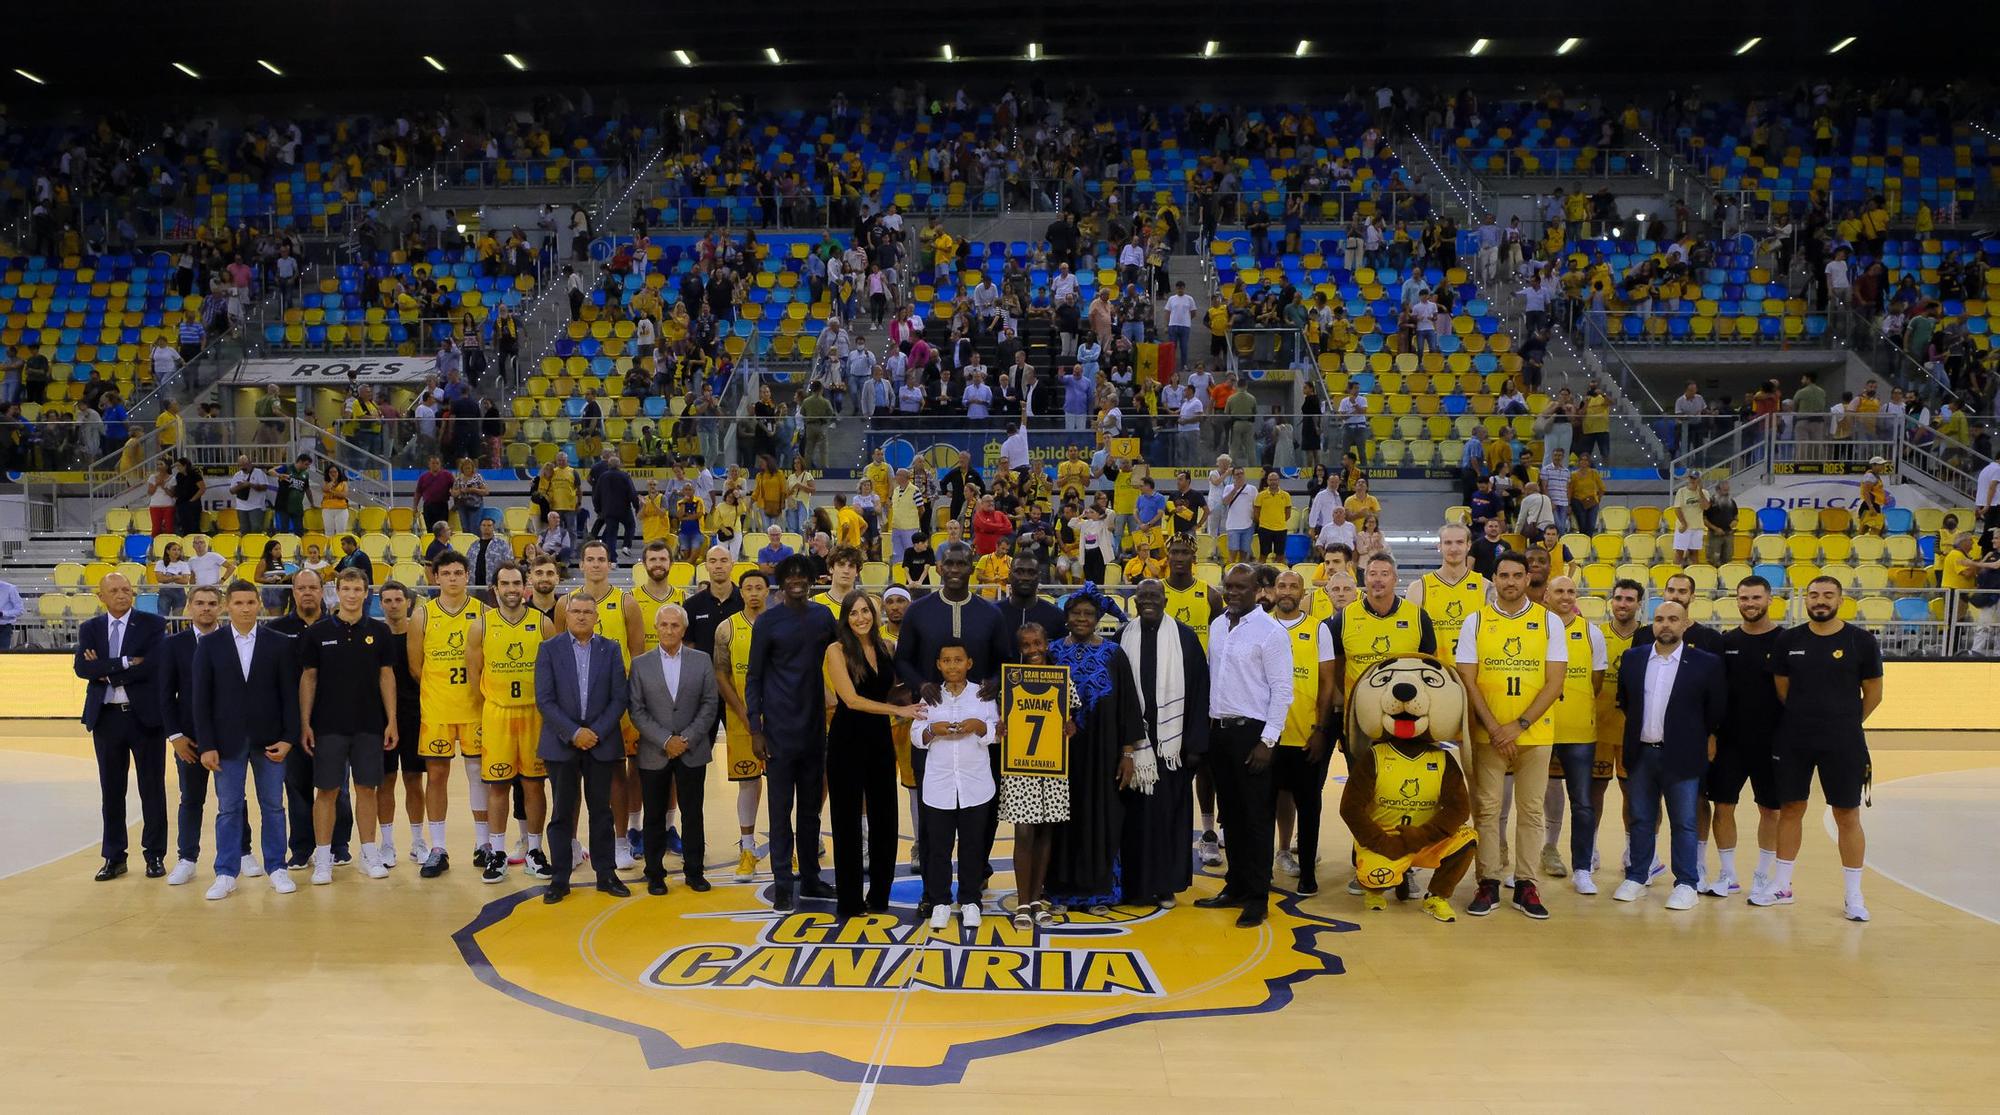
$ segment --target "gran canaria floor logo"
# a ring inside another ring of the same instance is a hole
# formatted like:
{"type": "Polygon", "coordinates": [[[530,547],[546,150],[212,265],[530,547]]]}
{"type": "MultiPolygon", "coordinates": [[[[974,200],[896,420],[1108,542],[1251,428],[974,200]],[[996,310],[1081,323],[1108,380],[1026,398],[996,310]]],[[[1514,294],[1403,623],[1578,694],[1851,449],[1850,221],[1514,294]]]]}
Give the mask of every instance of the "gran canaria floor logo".
{"type": "MultiPolygon", "coordinates": [[[[1276,1011],[1290,1002],[1295,984],[1343,970],[1340,958],[1322,949],[1322,937],[1357,927],[1299,910],[1296,898],[1280,898],[1259,931],[1236,930],[1232,912],[1119,907],[1100,917],[1077,913],[1054,928],[1018,929],[1000,915],[989,915],[976,930],[933,931],[914,917],[920,881],[900,875],[890,912],[840,921],[827,903],[806,902],[784,915],[769,910],[769,883],[719,884],[703,895],[677,885],[668,897],[615,900],[583,888],[559,906],[544,905],[539,887],[493,902],[454,938],[478,978],[527,1004],[635,1036],[654,1068],[706,1060],[879,1084],[955,1083],[975,1059],[1040,1047],[1134,1022],[1276,1011]]],[[[993,894],[1006,894],[1007,863],[997,860],[993,894]]],[[[1199,877],[1189,899],[1216,890],[1220,880],[1199,877]]]]}

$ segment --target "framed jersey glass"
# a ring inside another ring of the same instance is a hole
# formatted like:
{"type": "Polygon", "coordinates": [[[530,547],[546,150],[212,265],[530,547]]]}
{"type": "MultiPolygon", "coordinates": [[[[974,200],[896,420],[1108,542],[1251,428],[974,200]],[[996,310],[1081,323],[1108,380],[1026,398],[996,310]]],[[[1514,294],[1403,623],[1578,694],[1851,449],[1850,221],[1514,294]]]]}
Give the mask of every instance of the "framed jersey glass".
{"type": "Polygon", "coordinates": [[[1004,728],[1001,761],[1001,775],[1061,778],[1068,777],[1065,726],[1069,706],[1071,681],[1069,668],[1062,666],[1010,664],[1002,665],[1000,701],[1004,728]]]}

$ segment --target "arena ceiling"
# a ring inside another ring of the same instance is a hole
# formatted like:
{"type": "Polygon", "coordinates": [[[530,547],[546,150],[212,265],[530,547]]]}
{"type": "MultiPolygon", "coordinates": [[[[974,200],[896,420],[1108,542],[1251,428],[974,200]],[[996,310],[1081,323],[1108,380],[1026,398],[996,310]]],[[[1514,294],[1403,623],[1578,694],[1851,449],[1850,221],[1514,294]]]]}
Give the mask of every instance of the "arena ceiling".
{"type": "Polygon", "coordinates": [[[101,97],[178,102],[256,95],[465,90],[560,84],[694,90],[746,88],[819,97],[839,86],[853,95],[899,80],[932,84],[1091,80],[1103,91],[1223,92],[1252,85],[1309,92],[1387,77],[1438,85],[1561,82],[1636,89],[1695,81],[1781,83],[1822,74],[1859,79],[1889,70],[1936,85],[1987,68],[1990,35],[1941,33],[1934,21],[1885,19],[1879,5],[1850,1],[1693,0],[1668,6],[1549,0],[1533,4],[1382,0],[1301,5],[1257,0],[1154,0],[1148,3],[1014,3],[970,5],[902,0],[644,4],[605,0],[523,3],[513,0],[359,0],[286,5],[263,0],[207,0],[179,8],[132,5],[127,20],[96,4],[20,4],[0,45],[0,102],[78,107],[101,97]]]}

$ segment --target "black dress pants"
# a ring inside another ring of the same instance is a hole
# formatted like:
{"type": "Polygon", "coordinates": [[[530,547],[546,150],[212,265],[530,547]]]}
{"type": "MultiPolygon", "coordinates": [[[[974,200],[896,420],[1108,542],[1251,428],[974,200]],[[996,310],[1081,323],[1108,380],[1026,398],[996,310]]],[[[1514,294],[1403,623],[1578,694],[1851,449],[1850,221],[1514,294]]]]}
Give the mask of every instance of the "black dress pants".
{"type": "Polygon", "coordinates": [[[788,889],[796,880],[819,881],[820,802],[825,769],[824,748],[816,738],[785,752],[771,750],[766,768],[770,832],[770,859],[775,884],[788,889]],[[795,875],[792,862],[795,850],[799,866],[795,875]]]}
{"type": "Polygon", "coordinates": [[[105,860],[126,860],[128,853],[127,793],[128,775],[135,771],[142,811],[142,852],[147,855],[164,857],[167,847],[167,812],[164,787],[166,747],[160,727],[144,725],[130,708],[106,704],[101,708],[92,735],[99,776],[102,826],[101,855],[105,860]]]}
{"type": "Polygon", "coordinates": [[[1240,717],[1212,719],[1210,736],[1212,771],[1222,812],[1230,835],[1225,891],[1254,904],[1266,904],[1272,875],[1276,788],[1274,763],[1255,773],[1245,764],[1253,749],[1261,748],[1262,722],[1240,717]]]}
{"type": "Polygon", "coordinates": [[[573,869],[572,850],[582,809],[588,807],[589,853],[600,881],[615,877],[614,820],[611,815],[610,792],[616,763],[583,757],[547,762],[554,803],[546,834],[552,869],[551,885],[567,889],[573,869]]]}
{"type": "Polygon", "coordinates": [[[887,909],[899,852],[898,785],[894,747],[885,740],[878,743],[846,743],[831,740],[826,767],[833,846],[837,913],[845,917],[870,909],[887,909]],[[865,898],[862,846],[864,814],[868,825],[865,898]]]}
{"type": "Polygon", "coordinates": [[[707,765],[688,765],[685,754],[670,760],[668,766],[656,770],[641,768],[640,777],[643,814],[643,844],[645,855],[645,877],[649,880],[664,880],[666,813],[671,791],[678,790],[678,807],[682,812],[683,874],[688,881],[702,877],[705,857],[704,799],[707,765]]]}
{"type": "Polygon", "coordinates": [[[1309,761],[1306,748],[1279,746],[1274,754],[1272,771],[1277,791],[1290,793],[1296,808],[1298,849],[1301,878],[1316,878],[1314,865],[1319,845],[1324,789],[1335,744],[1330,743],[1317,762],[1309,761]]]}
{"type": "Polygon", "coordinates": [[[958,848],[958,883],[955,901],[958,905],[981,902],[983,896],[984,872],[990,848],[986,842],[987,816],[995,811],[995,802],[990,800],[982,804],[949,809],[923,804],[921,808],[923,851],[923,908],[928,910],[942,904],[955,903],[951,883],[953,842],[958,848]]]}

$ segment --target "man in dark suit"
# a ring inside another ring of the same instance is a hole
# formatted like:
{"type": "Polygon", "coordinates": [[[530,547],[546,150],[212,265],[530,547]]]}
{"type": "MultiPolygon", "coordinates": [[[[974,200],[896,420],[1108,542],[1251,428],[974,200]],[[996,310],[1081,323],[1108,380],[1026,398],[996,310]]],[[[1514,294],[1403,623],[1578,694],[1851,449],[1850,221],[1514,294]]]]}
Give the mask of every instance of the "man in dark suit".
{"type": "Polygon", "coordinates": [[[1671,864],[1676,885],[1666,904],[1672,910],[1692,909],[1698,902],[1697,812],[1704,774],[1715,753],[1715,734],[1723,719],[1728,698],[1721,658],[1687,644],[1688,613],[1683,605],[1669,598],[1656,606],[1650,645],[1635,645],[1625,653],[1618,667],[1617,701],[1625,716],[1624,761],[1628,776],[1624,792],[1631,811],[1627,875],[1612,896],[1619,901],[1634,901],[1645,892],[1655,855],[1662,798],[1671,829],[1671,864]]]}
{"type": "Polygon", "coordinates": [[[644,813],[645,874],[649,895],[667,894],[663,858],[666,848],[666,817],[670,790],[677,790],[679,806],[686,817],[682,852],[686,884],[697,893],[711,889],[703,874],[705,851],[703,810],[707,769],[713,750],[720,701],[712,658],[686,641],[689,616],[679,604],[663,604],[655,618],[658,647],[633,659],[629,687],[631,719],[639,734],[637,757],[644,813]]]}
{"type": "Polygon", "coordinates": [[[135,590],[124,576],[112,572],[101,579],[96,592],[106,612],[80,625],[73,672],[88,683],[81,721],[91,730],[100,780],[103,862],[94,879],[105,882],[127,873],[128,832],[126,808],[128,771],[135,768],[143,816],[142,850],[149,879],[166,875],[167,814],[164,790],[165,746],[160,721],[160,700],[156,684],[158,658],[167,637],[165,622],[154,614],[134,611],[135,590]]]}
{"type": "MultiPolygon", "coordinates": [[[[196,740],[193,707],[193,662],[198,640],[217,630],[222,610],[222,589],[211,584],[190,590],[185,611],[190,625],[168,638],[161,656],[158,687],[161,699],[161,722],[166,741],[175,756],[179,787],[177,825],[177,862],[168,876],[168,885],[183,885],[192,879],[198,867],[204,809],[213,775],[200,761],[201,744],[196,740]]],[[[243,865],[253,876],[262,875],[262,866],[252,859],[243,865]]],[[[250,841],[247,825],[239,849],[247,855],[250,841]]]]}
{"type": "Polygon", "coordinates": [[[241,863],[246,779],[254,781],[258,800],[263,861],[274,891],[284,895],[297,890],[286,869],[285,760],[299,737],[298,679],[290,638],[257,625],[262,601],[258,586],[239,579],[229,583],[225,600],[230,623],[198,641],[193,660],[193,717],[202,766],[215,774],[218,803],[216,878],[205,897],[219,901],[234,892],[241,863]]]}
{"type": "Polygon", "coordinates": [[[625,549],[631,546],[637,533],[635,516],[639,497],[630,475],[623,470],[622,463],[616,451],[607,451],[602,468],[593,478],[592,502],[598,518],[596,537],[613,547],[613,562],[620,559],[625,549]]]}
{"type": "Polygon", "coordinates": [[[564,598],[565,633],[541,644],[535,671],[536,700],[543,717],[538,753],[546,764],[553,793],[553,813],[546,830],[553,874],[543,901],[554,904],[567,895],[574,862],[573,845],[581,806],[589,806],[590,855],[598,873],[597,888],[618,898],[631,893],[615,873],[614,823],[610,799],[612,779],[625,760],[620,720],[628,706],[628,681],[618,645],[594,634],[599,612],[595,601],[581,589],[564,598]]]}

